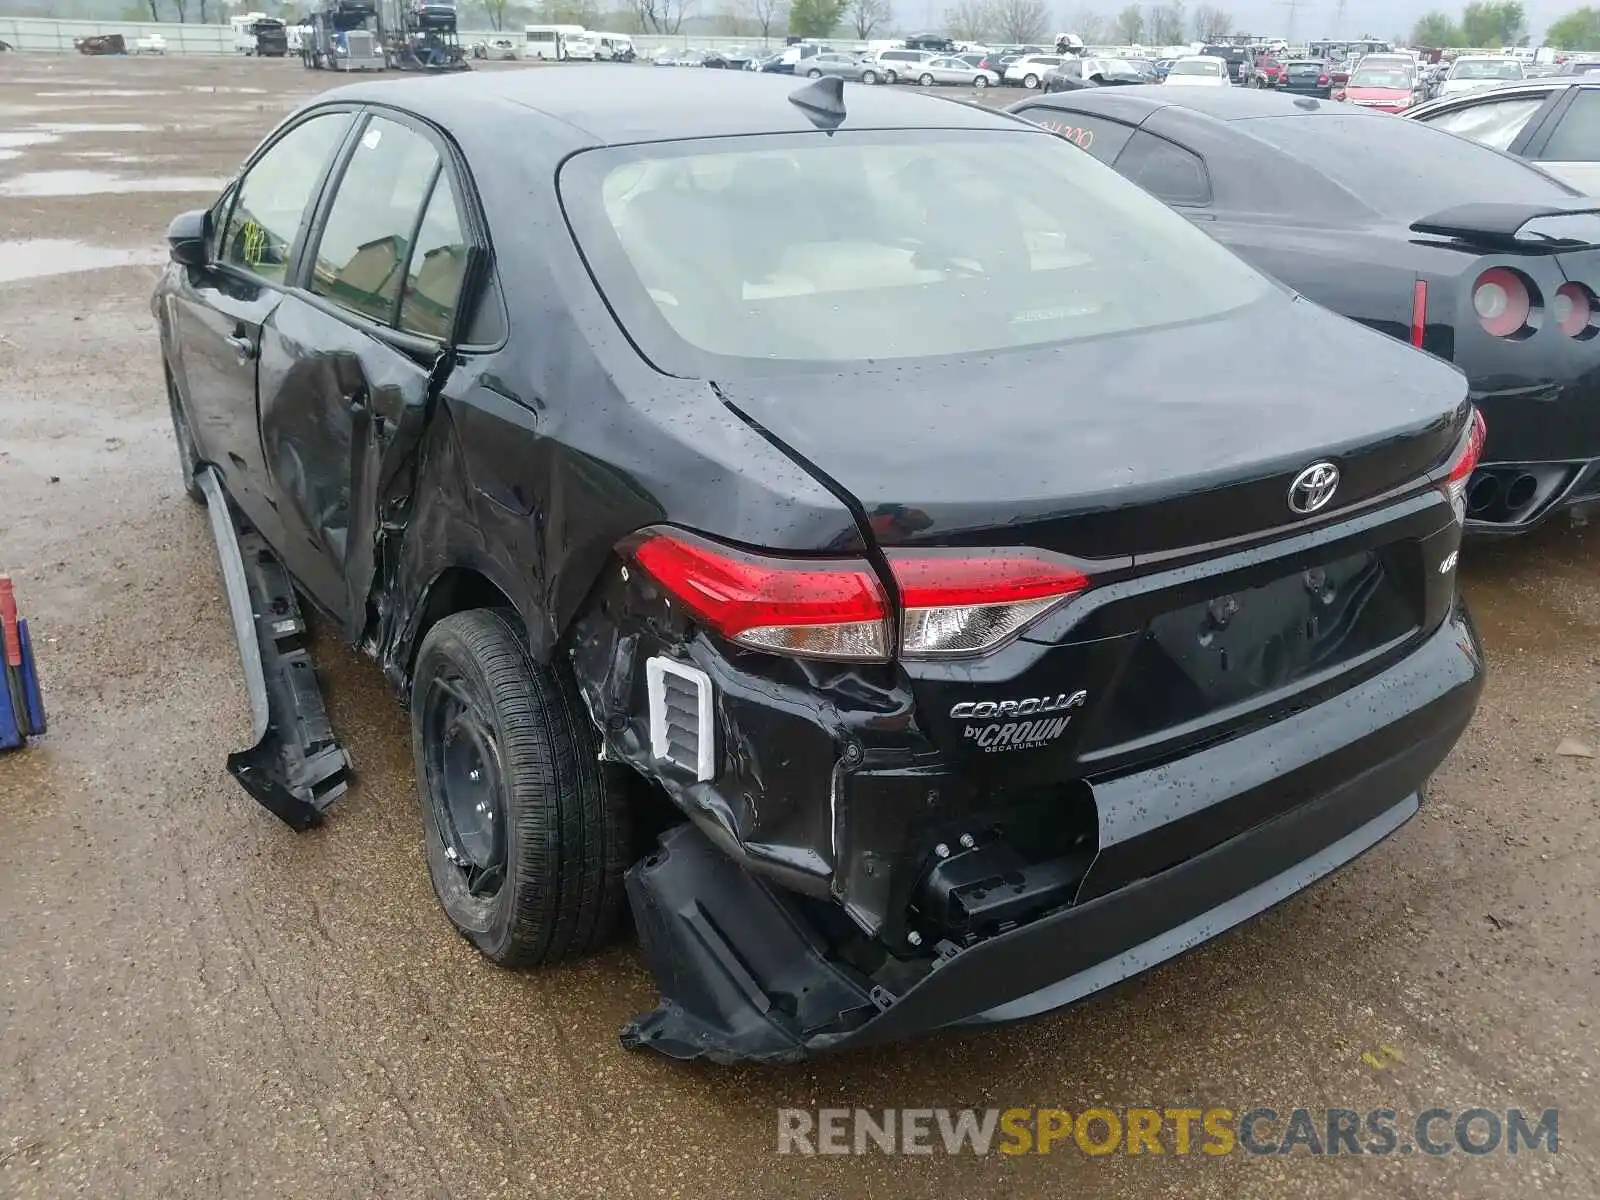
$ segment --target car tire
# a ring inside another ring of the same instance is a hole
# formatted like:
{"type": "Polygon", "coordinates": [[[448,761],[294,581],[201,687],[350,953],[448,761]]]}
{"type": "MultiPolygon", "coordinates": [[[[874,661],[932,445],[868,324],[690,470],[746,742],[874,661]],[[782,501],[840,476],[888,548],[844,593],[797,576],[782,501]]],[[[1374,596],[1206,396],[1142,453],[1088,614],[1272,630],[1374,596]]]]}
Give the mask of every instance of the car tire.
{"type": "Polygon", "coordinates": [[[974,78],[973,86],[978,89],[983,89],[988,86],[988,82],[986,76],[979,75],[974,78]]]}
{"type": "Polygon", "coordinates": [[[876,73],[869,70],[862,73],[861,78],[861,82],[868,85],[875,85],[878,81],[878,77],[876,73]]]}
{"type": "Polygon", "coordinates": [[[893,85],[898,82],[898,76],[896,72],[892,70],[888,70],[885,75],[884,80],[886,84],[893,85]]]}
{"type": "Polygon", "coordinates": [[[935,81],[933,75],[924,72],[917,80],[918,86],[925,87],[929,87],[933,85],[935,81]]]}
{"type": "Polygon", "coordinates": [[[612,934],[623,907],[623,873],[630,856],[629,813],[621,768],[600,763],[595,731],[565,662],[542,666],[531,659],[521,621],[510,609],[475,609],[446,616],[430,629],[418,652],[411,688],[412,741],[428,866],[436,894],[454,926],[488,958],[505,967],[541,965],[592,949],[612,934]]]}
{"type": "Polygon", "coordinates": [[[1022,82],[1024,88],[1032,90],[1038,88],[1040,80],[1039,76],[1030,73],[1024,76],[1022,82]]]}
{"type": "Polygon", "coordinates": [[[814,79],[821,78],[822,74],[820,70],[812,69],[807,72],[807,77],[814,79]]]}
{"type": "Polygon", "coordinates": [[[200,464],[197,446],[170,373],[166,373],[166,381],[170,411],[184,492],[190,500],[198,504],[205,504],[206,497],[196,478],[200,464]]]}

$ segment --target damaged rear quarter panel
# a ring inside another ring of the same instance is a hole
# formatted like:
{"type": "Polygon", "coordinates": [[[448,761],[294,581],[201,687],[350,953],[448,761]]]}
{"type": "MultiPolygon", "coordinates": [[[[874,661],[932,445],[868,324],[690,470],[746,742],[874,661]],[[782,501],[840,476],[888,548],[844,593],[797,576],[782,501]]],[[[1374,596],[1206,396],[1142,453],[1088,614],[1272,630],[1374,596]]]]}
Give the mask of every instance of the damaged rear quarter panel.
{"type": "Polygon", "coordinates": [[[464,354],[445,384],[419,455],[413,507],[391,569],[393,597],[383,600],[385,661],[394,675],[410,658],[430,588],[445,570],[464,567],[482,573],[512,600],[524,619],[535,659],[548,662],[622,538],[645,525],[666,521],[738,543],[796,552],[860,550],[860,533],[849,510],[813,477],[721,404],[710,382],[663,376],[641,359],[598,294],[561,215],[554,184],[557,162],[573,143],[558,131],[535,139],[513,160],[492,137],[492,122],[460,131],[468,161],[501,163],[476,178],[493,246],[494,267],[509,316],[510,335],[501,350],[464,354]]]}

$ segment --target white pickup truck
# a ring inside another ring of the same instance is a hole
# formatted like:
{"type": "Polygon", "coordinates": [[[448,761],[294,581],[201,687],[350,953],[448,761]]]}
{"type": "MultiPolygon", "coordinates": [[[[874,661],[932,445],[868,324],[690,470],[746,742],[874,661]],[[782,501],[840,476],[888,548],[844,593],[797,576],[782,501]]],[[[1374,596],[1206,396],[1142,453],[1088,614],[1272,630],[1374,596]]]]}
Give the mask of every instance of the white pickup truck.
{"type": "Polygon", "coordinates": [[[134,44],[134,54],[154,54],[165,55],[167,50],[167,43],[163,35],[157,34],[150,34],[136,38],[134,44]]]}

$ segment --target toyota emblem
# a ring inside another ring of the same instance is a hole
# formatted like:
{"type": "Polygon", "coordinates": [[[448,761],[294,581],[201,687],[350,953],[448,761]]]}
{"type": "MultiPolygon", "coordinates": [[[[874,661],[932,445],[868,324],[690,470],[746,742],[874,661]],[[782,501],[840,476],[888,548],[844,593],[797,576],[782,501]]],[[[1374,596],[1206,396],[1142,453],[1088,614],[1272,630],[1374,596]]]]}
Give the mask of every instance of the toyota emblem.
{"type": "Polygon", "coordinates": [[[1340,475],[1338,467],[1329,462],[1319,462],[1307,468],[1298,474],[1290,485],[1287,500],[1289,508],[1296,514],[1306,515],[1319,511],[1330,502],[1338,486],[1340,475]]]}

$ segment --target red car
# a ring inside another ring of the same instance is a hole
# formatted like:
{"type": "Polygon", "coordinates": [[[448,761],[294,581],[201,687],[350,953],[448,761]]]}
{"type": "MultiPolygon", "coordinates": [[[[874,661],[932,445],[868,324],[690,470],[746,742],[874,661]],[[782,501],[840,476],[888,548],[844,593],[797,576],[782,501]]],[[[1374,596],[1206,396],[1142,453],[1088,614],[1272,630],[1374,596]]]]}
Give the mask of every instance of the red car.
{"type": "Polygon", "coordinates": [[[1417,100],[1415,71],[1406,66],[1386,65],[1359,65],[1344,86],[1334,91],[1332,98],[1385,112],[1398,113],[1410,108],[1417,100]]]}
{"type": "Polygon", "coordinates": [[[1348,62],[1341,62],[1335,63],[1329,62],[1327,72],[1331,84],[1336,87],[1346,84],[1350,78],[1351,68],[1348,62]]]}
{"type": "Polygon", "coordinates": [[[1274,86],[1282,82],[1284,69],[1281,61],[1270,57],[1261,57],[1256,62],[1256,75],[1262,86],[1274,86]]]}

